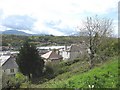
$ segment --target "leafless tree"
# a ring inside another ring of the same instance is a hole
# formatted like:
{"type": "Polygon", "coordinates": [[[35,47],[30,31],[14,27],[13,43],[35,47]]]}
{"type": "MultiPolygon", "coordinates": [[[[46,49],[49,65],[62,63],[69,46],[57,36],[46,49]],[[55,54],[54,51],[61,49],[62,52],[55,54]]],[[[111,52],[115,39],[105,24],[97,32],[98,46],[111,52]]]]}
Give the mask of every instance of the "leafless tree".
{"type": "Polygon", "coordinates": [[[104,18],[100,18],[97,16],[93,17],[87,17],[87,19],[83,21],[83,26],[81,29],[79,26],[80,33],[83,33],[81,34],[87,37],[87,43],[86,43],[90,51],[89,55],[90,57],[90,67],[91,69],[94,65],[94,58],[96,54],[98,48],[100,44],[101,44],[105,41],[106,37],[110,37],[110,36],[112,33],[113,28],[113,24],[111,19],[104,18]]]}

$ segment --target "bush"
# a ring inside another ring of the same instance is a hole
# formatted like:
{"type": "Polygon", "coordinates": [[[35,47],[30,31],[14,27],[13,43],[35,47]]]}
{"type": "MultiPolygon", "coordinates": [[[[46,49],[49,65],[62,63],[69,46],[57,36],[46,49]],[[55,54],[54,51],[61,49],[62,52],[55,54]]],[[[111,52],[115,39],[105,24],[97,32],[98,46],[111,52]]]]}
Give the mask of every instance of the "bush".
{"type": "Polygon", "coordinates": [[[51,78],[54,77],[54,72],[52,67],[48,65],[46,65],[45,68],[44,74],[47,78],[51,78]]]}
{"type": "Polygon", "coordinates": [[[64,64],[67,62],[63,62],[57,63],[47,62],[47,65],[46,63],[44,74],[46,77],[47,78],[49,79],[54,77],[58,75],[66,72],[70,70],[69,69],[67,65],[64,64]]]}
{"type": "Polygon", "coordinates": [[[24,74],[18,73],[14,76],[9,76],[4,74],[3,79],[2,77],[3,81],[3,88],[20,88],[21,84],[29,80],[23,75],[24,74]]]}
{"type": "Polygon", "coordinates": [[[69,66],[75,63],[80,61],[80,59],[78,58],[74,59],[76,60],[72,60],[65,62],[65,66],[69,66]]]}
{"type": "Polygon", "coordinates": [[[20,83],[25,83],[23,82],[28,81],[28,78],[26,77],[21,73],[17,73],[15,76],[16,81],[20,83]]]}

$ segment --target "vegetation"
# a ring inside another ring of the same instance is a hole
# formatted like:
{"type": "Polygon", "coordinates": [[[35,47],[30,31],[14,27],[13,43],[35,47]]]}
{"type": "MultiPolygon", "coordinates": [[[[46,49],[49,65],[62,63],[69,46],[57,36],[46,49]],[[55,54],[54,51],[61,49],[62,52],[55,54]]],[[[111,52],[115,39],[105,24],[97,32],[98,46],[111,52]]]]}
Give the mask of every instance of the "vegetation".
{"type": "Polygon", "coordinates": [[[25,41],[23,45],[20,50],[20,52],[17,57],[16,61],[19,67],[20,72],[24,73],[23,74],[28,76],[30,78],[28,79],[33,78],[37,77],[42,76],[44,65],[44,60],[40,57],[38,52],[35,46],[31,44],[28,43],[28,41],[25,41]]]}
{"type": "Polygon", "coordinates": [[[29,81],[27,77],[26,77],[21,73],[20,72],[18,73],[14,76],[9,76],[4,73],[3,72],[2,79],[2,87],[3,89],[7,88],[11,89],[9,88],[16,88],[17,89],[18,87],[19,89],[23,82],[24,83],[29,81]]]}
{"type": "Polygon", "coordinates": [[[81,42],[81,39],[79,39],[83,37],[75,36],[53,36],[49,35],[41,36],[26,36],[12,35],[2,35],[2,45],[5,46],[14,47],[15,49],[16,50],[17,50],[21,47],[23,42],[27,39],[29,39],[29,42],[37,46],[44,46],[59,45],[71,45],[72,44],[81,42]]]}
{"type": "Polygon", "coordinates": [[[90,62],[90,67],[92,68],[94,65],[94,59],[96,56],[98,49],[99,51],[99,47],[103,42],[107,41],[107,37],[110,36],[111,32],[113,28],[112,27],[112,20],[105,18],[98,18],[98,16],[94,17],[86,17],[88,18],[84,21],[83,26],[83,28],[80,28],[80,33],[81,31],[83,35],[88,36],[88,40],[87,43],[86,43],[89,48],[90,52],[89,54],[90,56],[90,60],[89,58],[90,62]]]}
{"type": "Polygon", "coordinates": [[[71,69],[70,71],[59,75],[53,79],[49,81],[42,84],[37,85],[33,84],[32,87],[35,88],[115,88],[119,87],[118,80],[118,57],[115,57],[108,60],[103,64],[104,63],[98,64],[97,63],[96,67],[90,70],[88,69],[85,70],[86,65],[81,68],[80,70],[80,63],[78,62],[69,66],[70,70],[71,69]],[[72,68],[76,66],[78,68],[72,68]]]}
{"type": "Polygon", "coordinates": [[[36,88],[116,88],[120,87],[119,83],[118,82],[118,58],[120,54],[120,44],[116,38],[108,37],[108,35],[112,32],[108,32],[112,30],[112,22],[110,19],[106,19],[96,18],[98,17],[93,18],[89,17],[91,18],[87,18],[86,22],[84,24],[84,29],[80,29],[80,32],[84,32],[79,36],[54,36],[50,35],[40,36],[25,36],[7,35],[3,35],[3,46],[15,47],[20,48],[20,52],[17,57],[17,62],[19,66],[19,71],[24,74],[16,74],[15,79],[9,81],[16,83],[17,82],[19,83],[19,87],[24,88],[29,88],[27,87],[36,88]],[[70,61],[61,61],[57,63],[51,62],[47,62],[45,66],[44,67],[44,62],[39,55],[36,46],[60,45],[70,45],[74,43],[78,44],[83,41],[85,41],[85,43],[88,47],[90,49],[89,56],[85,56],[82,58],[80,57],[70,61]],[[25,78],[25,76],[29,76],[29,80],[25,78]],[[29,41],[24,42],[27,38],[29,41]],[[22,47],[22,45],[23,41],[24,43],[22,47]],[[31,77],[32,75],[32,79],[30,79],[31,77]],[[84,34],[86,35],[81,35],[84,34]]]}

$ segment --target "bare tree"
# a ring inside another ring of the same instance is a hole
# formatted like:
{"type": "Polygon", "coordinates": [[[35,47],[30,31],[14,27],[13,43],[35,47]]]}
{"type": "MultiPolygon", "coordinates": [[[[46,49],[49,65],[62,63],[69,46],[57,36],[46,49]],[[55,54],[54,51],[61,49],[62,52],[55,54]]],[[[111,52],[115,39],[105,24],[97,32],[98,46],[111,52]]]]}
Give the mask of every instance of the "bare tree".
{"type": "Polygon", "coordinates": [[[83,22],[83,28],[78,28],[80,29],[80,33],[83,33],[81,34],[87,37],[87,43],[86,43],[90,51],[89,56],[90,54],[90,67],[91,69],[94,65],[94,58],[96,54],[98,48],[101,43],[102,45],[102,42],[107,38],[105,37],[109,37],[112,33],[112,28],[113,30],[112,24],[113,26],[112,21],[111,19],[103,18],[98,18],[98,16],[94,16],[96,17],[86,17],[88,18],[84,21],[83,22]]]}

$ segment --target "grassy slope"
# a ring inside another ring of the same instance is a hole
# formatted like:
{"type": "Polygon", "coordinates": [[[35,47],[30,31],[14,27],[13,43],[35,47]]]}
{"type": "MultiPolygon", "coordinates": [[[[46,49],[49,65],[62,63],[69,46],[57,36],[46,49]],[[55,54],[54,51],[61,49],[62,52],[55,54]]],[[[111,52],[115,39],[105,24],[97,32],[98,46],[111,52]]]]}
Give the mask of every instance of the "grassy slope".
{"type": "Polygon", "coordinates": [[[86,64],[85,66],[80,62],[74,64],[70,66],[71,70],[70,72],[64,73],[49,81],[42,84],[34,85],[31,86],[34,88],[88,88],[90,86],[94,85],[94,87],[98,87],[111,88],[115,88],[117,84],[118,80],[118,59],[119,58],[115,57],[113,58],[102,65],[98,67],[95,67],[94,69],[87,71],[88,70],[86,65],[88,65],[86,64]],[[85,67],[86,66],[86,69],[85,67]]]}

